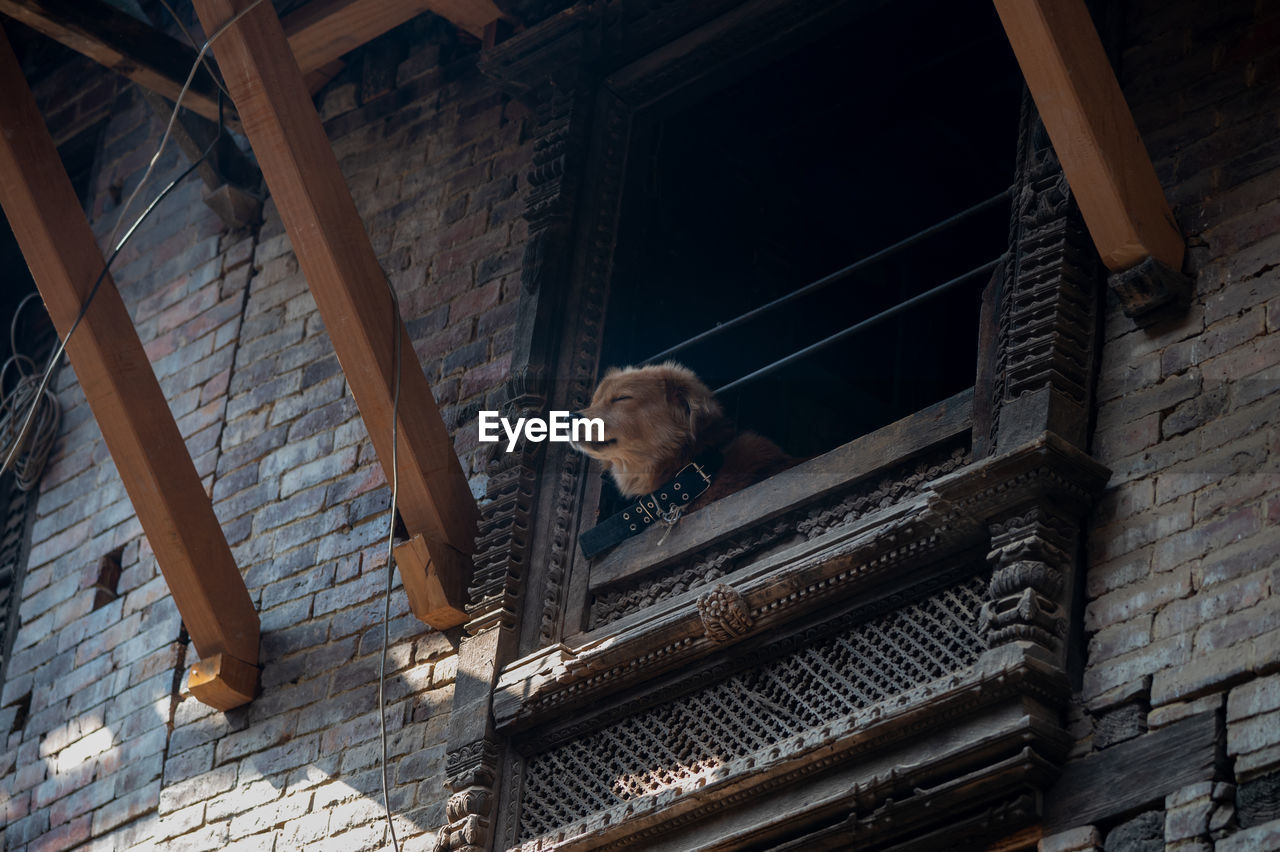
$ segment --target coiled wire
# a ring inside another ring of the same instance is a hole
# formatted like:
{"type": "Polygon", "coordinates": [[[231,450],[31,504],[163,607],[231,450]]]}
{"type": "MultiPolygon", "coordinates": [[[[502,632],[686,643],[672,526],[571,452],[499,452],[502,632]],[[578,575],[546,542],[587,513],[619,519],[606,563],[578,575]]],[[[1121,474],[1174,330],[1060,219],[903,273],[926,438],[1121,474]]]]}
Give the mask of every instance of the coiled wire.
{"type": "Polygon", "coordinates": [[[60,404],[31,357],[21,352],[18,346],[18,322],[23,308],[39,295],[32,292],[21,301],[13,316],[10,327],[11,354],[0,369],[0,391],[14,383],[0,402],[0,452],[6,461],[1,473],[13,469],[16,484],[22,491],[30,491],[39,480],[55,442],[62,415],[60,404]]]}

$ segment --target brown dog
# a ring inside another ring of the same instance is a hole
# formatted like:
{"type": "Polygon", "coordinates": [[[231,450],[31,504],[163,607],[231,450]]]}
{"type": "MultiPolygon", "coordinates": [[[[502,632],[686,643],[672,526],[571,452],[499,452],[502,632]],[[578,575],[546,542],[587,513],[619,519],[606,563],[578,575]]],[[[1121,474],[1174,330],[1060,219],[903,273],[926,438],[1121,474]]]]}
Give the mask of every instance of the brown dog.
{"type": "Polygon", "coordinates": [[[660,365],[609,370],[601,381],[588,407],[574,416],[603,420],[603,440],[577,442],[574,448],[602,462],[624,497],[634,497],[653,492],[691,462],[707,453],[720,452],[720,467],[707,491],[689,505],[691,511],[788,468],[799,462],[766,438],[751,432],[736,432],[725,418],[713,394],[692,371],[672,361],[660,365]]]}

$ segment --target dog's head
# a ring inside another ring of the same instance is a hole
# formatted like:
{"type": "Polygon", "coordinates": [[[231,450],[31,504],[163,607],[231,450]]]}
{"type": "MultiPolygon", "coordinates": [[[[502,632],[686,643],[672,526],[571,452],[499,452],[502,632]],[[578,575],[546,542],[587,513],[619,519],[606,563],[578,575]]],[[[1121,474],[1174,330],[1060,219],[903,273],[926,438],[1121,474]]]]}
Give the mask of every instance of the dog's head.
{"type": "Polygon", "coordinates": [[[721,410],[712,393],[692,371],[674,362],[659,365],[613,369],[607,372],[594,393],[590,406],[577,413],[581,417],[600,420],[603,424],[603,439],[574,443],[577,449],[605,463],[626,494],[627,490],[620,473],[661,470],[679,462],[682,456],[693,448],[701,432],[721,418],[721,410]]]}

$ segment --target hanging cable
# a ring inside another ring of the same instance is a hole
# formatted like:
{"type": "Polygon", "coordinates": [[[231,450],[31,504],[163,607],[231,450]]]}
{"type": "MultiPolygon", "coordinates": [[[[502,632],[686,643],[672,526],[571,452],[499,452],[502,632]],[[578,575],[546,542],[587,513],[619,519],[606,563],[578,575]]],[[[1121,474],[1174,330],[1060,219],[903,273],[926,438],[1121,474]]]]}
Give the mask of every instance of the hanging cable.
{"type": "Polygon", "coordinates": [[[14,386],[0,401],[0,444],[6,459],[5,471],[11,458],[17,487],[28,492],[39,479],[55,440],[61,418],[61,407],[55,395],[42,384],[34,360],[20,351],[18,345],[18,321],[23,310],[39,293],[33,292],[22,299],[12,317],[10,329],[11,355],[0,369],[0,389],[4,388],[12,367],[17,376],[14,386]],[[23,424],[26,431],[18,426],[19,413],[29,409],[33,419],[30,426],[23,424]]]}
{"type": "MultiPolygon", "coordinates": [[[[197,48],[197,44],[190,30],[167,0],[159,0],[160,3],[174,21],[189,43],[193,48],[197,48]]],[[[206,56],[198,59],[204,66],[206,71],[215,84],[229,100],[230,95],[215,69],[206,56]]]]}
{"type": "Polygon", "coordinates": [[[47,393],[52,378],[59,366],[67,344],[88,311],[111,266],[138,227],[170,192],[209,156],[220,139],[222,126],[220,121],[220,132],[196,161],[173,180],[159,193],[130,227],[108,258],[91,288],[70,328],[51,358],[49,363],[33,396],[35,402],[29,405],[24,421],[15,441],[10,447],[0,471],[9,470],[32,429],[38,411],[40,398],[47,393]]]}
{"type": "Polygon", "coordinates": [[[396,511],[398,492],[398,417],[401,383],[401,334],[402,324],[398,296],[389,279],[384,278],[391,295],[394,314],[393,404],[391,467],[391,493],[388,523],[386,562],[386,582],[384,594],[383,630],[378,679],[378,705],[381,745],[381,780],[385,812],[393,850],[400,852],[390,803],[387,766],[388,762],[388,737],[386,723],[385,690],[385,673],[389,636],[390,602],[394,576],[394,542],[396,511]]]}
{"type": "Polygon", "coordinates": [[[898,315],[920,303],[930,299],[980,275],[991,272],[1003,259],[1003,255],[997,258],[908,299],[782,358],[716,389],[713,393],[720,395],[750,382],[771,374],[821,349],[841,341],[875,324],[898,315]]]}
{"type": "MultiPolygon", "coordinates": [[[[47,393],[51,380],[59,365],[68,342],[87,313],[112,264],[139,226],[171,191],[206,159],[210,156],[221,140],[224,130],[222,93],[220,89],[218,97],[218,132],[200,157],[162,190],[131,225],[112,251],[82,304],[75,319],[47,365],[37,390],[33,394],[21,427],[14,442],[10,445],[0,472],[9,470],[35,423],[37,413],[41,408],[39,401],[47,393]]],[[[107,242],[111,245],[132,203],[149,178],[168,140],[182,102],[189,88],[201,61],[213,42],[246,14],[261,4],[263,0],[254,1],[218,28],[202,45],[175,103],[161,141],[144,174],[124,205],[107,242]]]]}
{"type": "Polygon", "coordinates": [[[1007,188],[992,196],[928,227],[799,288],[694,335],[643,360],[641,364],[657,363],[684,349],[735,328],[781,306],[842,280],[858,271],[919,243],[978,213],[983,212],[1006,202],[1013,188],[1007,188]]]}
{"type": "MultiPolygon", "coordinates": [[[[108,240],[108,245],[112,242],[130,207],[149,178],[166,146],[177,118],[180,106],[191,85],[203,59],[212,43],[243,17],[261,4],[264,0],[255,0],[249,6],[234,15],[219,27],[201,46],[176,101],[157,149],[138,184],[128,197],[121,209],[120,214],[108,240]]],[[[223,130],[222,108],[220,103],[219,108],[219,138],[223,130]]]]}

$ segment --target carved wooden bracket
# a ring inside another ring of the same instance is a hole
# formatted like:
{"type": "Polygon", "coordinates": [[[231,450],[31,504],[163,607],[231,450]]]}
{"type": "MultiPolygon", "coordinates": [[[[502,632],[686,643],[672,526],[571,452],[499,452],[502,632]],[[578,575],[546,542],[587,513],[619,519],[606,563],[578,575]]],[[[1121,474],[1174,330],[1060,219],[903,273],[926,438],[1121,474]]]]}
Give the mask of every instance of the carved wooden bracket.
{"type": "Polygon", "coordinates": [[[1192,292],[1193,278],[1169,267],[1154,257],[1149,257],[1135,266],[1109,275],[1108,284],[1111,290],[1117,294],[1122,308],[1127,316],[1137,319],[1145,319],[1154,315],[1167,313],[1162,308],[1177,309],[1184,308],[1189,304],[1192,292]]]}

